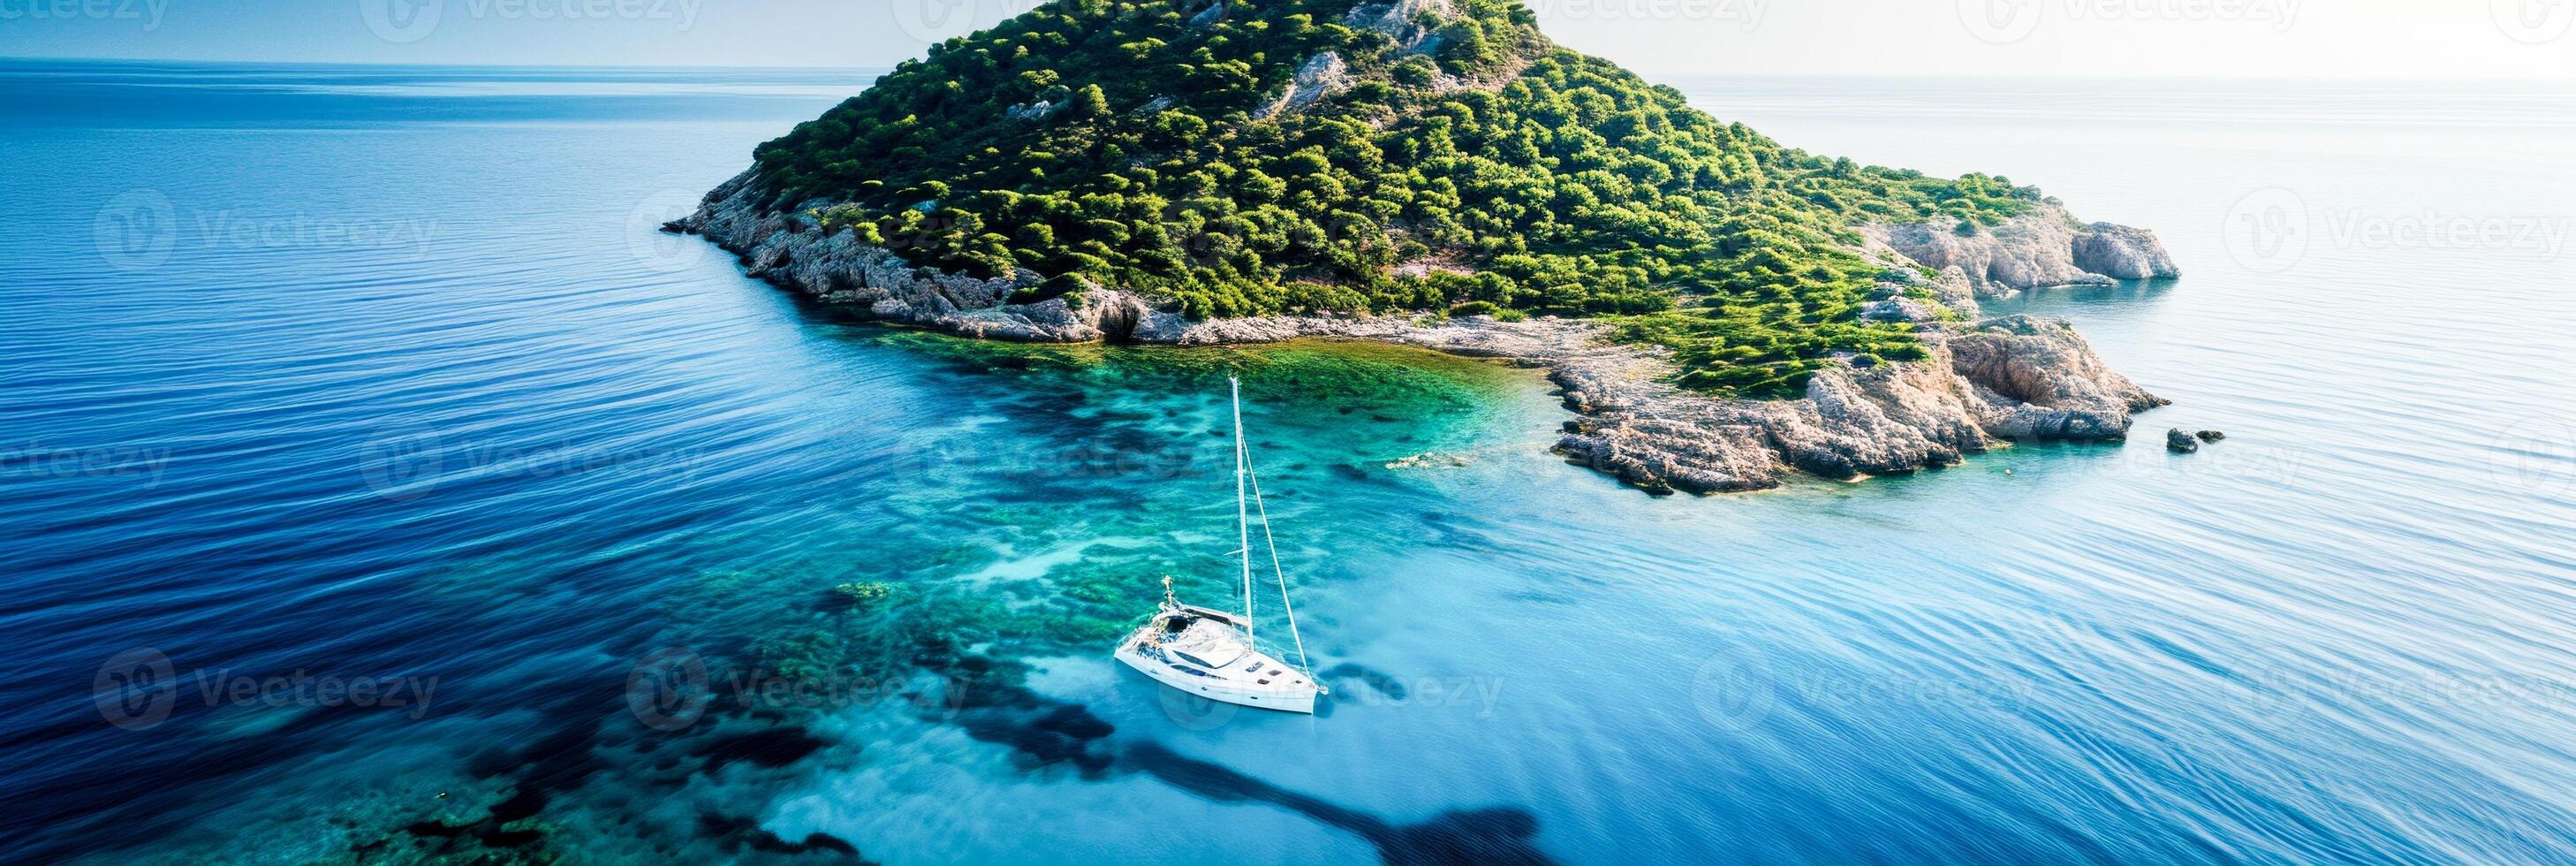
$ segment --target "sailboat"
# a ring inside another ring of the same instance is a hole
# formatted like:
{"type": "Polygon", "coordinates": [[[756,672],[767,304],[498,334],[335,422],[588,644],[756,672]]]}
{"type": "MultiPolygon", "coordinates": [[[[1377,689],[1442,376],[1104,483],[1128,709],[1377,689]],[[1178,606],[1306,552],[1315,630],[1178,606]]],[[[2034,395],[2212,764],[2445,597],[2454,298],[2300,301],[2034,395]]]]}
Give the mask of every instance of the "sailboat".
{"type": "Polygon", "coordinates": [[[1243,608],[1240,613],[1178,603],[1169,576],[1162,577],[1164,597],[1158,610],[1114,649],[1113,657],[1164,685],[1194,695],[1235,705],[1312,714],[1316,698],[1329,691],[1312,680],[1285,581],[1243,432],[1239,380],[1229,377],[1233,406],[1235,473],[1243,608]],[[1258,509],[1286,620],[1300,663],[1293,667],[1263,651],[1255,641],[1253,568],[1249,532],[1252,509],[1258,509]]]}

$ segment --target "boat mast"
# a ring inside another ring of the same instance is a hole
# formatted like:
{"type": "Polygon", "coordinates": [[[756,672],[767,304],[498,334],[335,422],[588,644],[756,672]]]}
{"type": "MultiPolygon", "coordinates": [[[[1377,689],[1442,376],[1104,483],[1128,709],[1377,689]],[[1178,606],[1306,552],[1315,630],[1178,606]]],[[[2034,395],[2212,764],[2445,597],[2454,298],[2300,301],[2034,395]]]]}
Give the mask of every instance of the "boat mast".
{"type": "MultiPolygon", "coordinates": [[[[1298,668],[1311,679],[1313,675],[1302,641],[1281,562],[1278,555],[1271,520],[1267,515],[1265,498],[1259,483],[1257,471],[1246,460],[1246,473],[1250,481],[1253,502],[1263,520],[1265,540],[1282,596],[1283,609],[1298,655],[1298,668]]],[[[1317,692],[1329,694],[1329,690],[1317,683],[1317,692]]]]}
{"type": "Polygon", "coordinates": [[[1234,445],[1236,466],[1239,543],[1245,616],[1244,626],[1247,642],[1253,638],[1253,611],[1254,597],[1252,571],[1250,563],[1249,528],[1246,495],[1247,458],[1240,407],[1240,380],[1229,375],[1234,431],[1234,445]]]}

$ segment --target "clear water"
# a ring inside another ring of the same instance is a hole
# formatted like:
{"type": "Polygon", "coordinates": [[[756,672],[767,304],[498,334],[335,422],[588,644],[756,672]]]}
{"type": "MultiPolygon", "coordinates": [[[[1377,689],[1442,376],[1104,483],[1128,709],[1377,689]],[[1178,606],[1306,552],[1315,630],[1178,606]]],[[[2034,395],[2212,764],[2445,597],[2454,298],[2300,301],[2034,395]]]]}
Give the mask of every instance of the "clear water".
{"type": "Polygon", "coordinates": [[[2113,364],[2175,402],[2143,425],[2224,428],[2230,439],[2180,458],[2150,435],[2124,445],[2016,447],[1943,472],[1723,498],[1646,498],[1544,453],[1563,414],[1533,372],[1391,349],[1319,345],[1192,351],[979,345],[843,322],[742,276],[729,257],[650,228],[744,165],[749,148],[867,81],[867,74],[19,64],[5,66],[8,171],[0,174],[0,690],[0,859],[315,861],[430,837],[453,849],[542,842],[586,861],[825,858],[844,844],[881,863],[1516,859],[1582,863],[1874,860],[2563,862],[2576,857],[2576,499],[2568,255],[2527,241],[2454,246],[2376,239],[2357,228],[2419,218],[2551,222],[2576,192],[2567,93],[2469,87],[2376,91],[2306,84],[1678,81],[1698,104],[1805,148],[1938,172],[1983,170],[2045,185],[2086,216],[2155,227],[2188,272],[2179,282],[2047,293],[2003,307],[2073,318],[2113,364]],[[1232,604],[1221,380],[1239,371],[1307,643],[1337,694],[1314,719],[1189,705],[1106,661],[1106,641],[1175,574],[1190,601],[1232,604]],[[720,701],[675,732],[630,711],[629,674],[666,646],[703,658],[720,701]],[[724,674],[751,665],[902,686],[743,706],[724,674]],[[388,683],[373,701],[296,684],[298,675],[388,683]],[[171,680],[127,690],[137,654],[166,657],[171,680]],[[850,600],[835,585],[886,583],[886,599],[850,600]],[[2261,224],[2308,231],[2296,256],[2261,224]]]}

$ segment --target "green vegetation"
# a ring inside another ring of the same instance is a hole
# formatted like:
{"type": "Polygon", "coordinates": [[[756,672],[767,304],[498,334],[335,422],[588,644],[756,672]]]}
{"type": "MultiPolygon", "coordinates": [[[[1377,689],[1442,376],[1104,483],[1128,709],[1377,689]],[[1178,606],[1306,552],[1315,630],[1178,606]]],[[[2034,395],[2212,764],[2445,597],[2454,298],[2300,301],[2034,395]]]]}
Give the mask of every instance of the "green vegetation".
{"type": "Polygon", "coordinates": [[[1194,317],[1336,310],[1615,316],[1622,338],[1671,345],[1689,386],[1756,397],[1792,393],[1839,352],[1900,361],[1923,356],[1910,327],[1858,318],[1881,270],[1851,252],[1857,223],[1958,216],[1971,232],[2019,213],[2038,193],[1983,174],[1948,180],[1805,154],[1687,107],[1678,90],[1650,85],[1611,63],[1550,46],[1518,2],[1456,0],[1457,17],[1377,26],[1351,18],[1354,0],[1239,0],[1211,13],[1212,0],[1060,0],[907,62],[861,94],[756,151],[759,167],[780,189],[779,207],[817,199],[838,202],[813,214],[825,228],[898,249],[913,263],[989,277],[1031,270],[1052,280],[1013,301],[1079,294],[1086,281],[1129,289],[1194,317]],[[1262,119],[1310,60],[1328,51],[1345,64],[1348,82],[1309,105],[1262,119]],[[1428,258],[1450,265],[1416,276],[1394,274],[1396,264],[1428,258]]]}

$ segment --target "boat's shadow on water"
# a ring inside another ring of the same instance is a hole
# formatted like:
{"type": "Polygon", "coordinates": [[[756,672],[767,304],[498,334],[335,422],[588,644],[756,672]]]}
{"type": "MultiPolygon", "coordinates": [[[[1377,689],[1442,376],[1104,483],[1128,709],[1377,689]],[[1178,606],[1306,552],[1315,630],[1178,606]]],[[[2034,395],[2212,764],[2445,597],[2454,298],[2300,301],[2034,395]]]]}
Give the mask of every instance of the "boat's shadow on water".
{"type": "Polygon", "coordinates": [[[961,711],[955,721],[974,739],[1009,746],[1034,765],[1070,765],[1093,777],[1138,772],[1212,801],[1270,803],[1359,836],[1375,846],[1384,862],[1396,866],[1424,864],[1545,864],[1555,862],[1534,846],[1538,820],[1529,810],[1511,807],[1450,810],[1418,824],[1398,824],[1312,795],[1290,790],[1213,762],[1184,756],[1156,742],[1114,740],[1115,727],[1082,705],[1056,701],[1016,687],[993,701],[961,711]]]}
{"type": "Polygon", "coordinates": [[[1356,834],[1376,846],[1384,863],[1393,864],[1542,864],[1553,861],[1533,846],[1537,819],[1527,810],[1505,807],[1447,811],[1419,824],[1395,825],[1375,816],[1280,787],[1211,762],[1185,757],[1155,743],[1136,743],[1125,748],[1120,756],[1127,765],[1173,786],[1215,801],[1258,801],[1280,806],[1356,834]]]}

